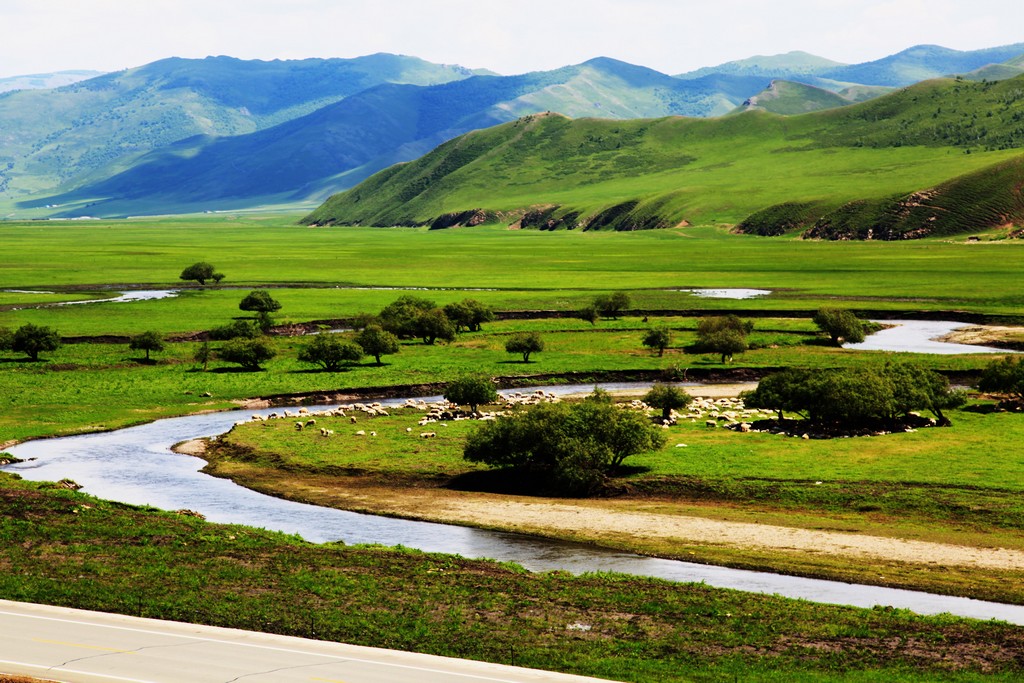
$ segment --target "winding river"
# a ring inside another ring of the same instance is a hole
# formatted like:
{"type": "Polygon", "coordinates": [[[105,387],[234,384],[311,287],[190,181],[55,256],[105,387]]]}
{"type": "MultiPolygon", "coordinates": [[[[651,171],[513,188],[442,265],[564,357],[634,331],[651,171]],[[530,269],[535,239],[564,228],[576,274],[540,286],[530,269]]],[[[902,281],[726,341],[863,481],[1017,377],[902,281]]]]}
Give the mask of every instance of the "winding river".
{"type": "MultiPolygon", "coordinates": [[[[463,527],[372,516],[288,501],[267,496],[200,472],[203,460],[173,453],[169,447],[183,440],[219,435],[254,411],[232,411],[174,418],[110,432],[28,442],[7,450],[25,461],[3,468],[32,480],[57,480],[68,477],[83,485],[86,492],[106,499],[172,510],[186,508],[201,512],[212,522],[241,524],[299,535],[312,542],[380,543],[517,563],[532,571],[565,570],[574,573],[601,571],[618,572],[682,582],[702,582],[714,586],[857,607],[888,606],[906,608],[922,614],[946,613],[981,619],[997,619],[1024,625],[1024,607],[918,592],[795,577],[652,558],[583,545],[463,527]]],[[[591,385],[545,388],[560,393],[588,391],[591,385]]],[[[642,387],[634,384],[601,385],[608,390],[642,387]]],[[[384,403],[399,404],[405,399],[394,399],[384,403]]]]}

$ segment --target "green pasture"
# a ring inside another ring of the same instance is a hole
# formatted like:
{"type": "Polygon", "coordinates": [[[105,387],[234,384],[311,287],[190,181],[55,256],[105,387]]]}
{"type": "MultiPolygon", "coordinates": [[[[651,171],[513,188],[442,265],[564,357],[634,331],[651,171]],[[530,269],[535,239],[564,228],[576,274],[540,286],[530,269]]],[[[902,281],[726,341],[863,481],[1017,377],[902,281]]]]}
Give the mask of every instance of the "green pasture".
{"type": "Polygon", "coordinates": [[[1002,315],[1020,315],[1024,301],[1018,275],[1024,271],[1024,244],[1010,240],[977,244],[931,240],[897,243],[824,243],[730,235],[717,228],[691,228],[623,234],[509,231],[497,226],[441,231],[420,229],[306,228],[291,224],[292,217],[236,218],[214,217],[91,223],[0,223],[5,253],[0,265],[0,289],[79,288],[68,299],[80,298],[108,287],[171,288],[185,285],[177,277],[185,266],[200,260],[210,261],[227,276],[220,289],[208,288],[172,300],[14,311],[10,308],[54,302],[52,295],[0,293],[0,326],[12,327],[28,322],[56,327],[65,335],[128,334],[152,328],[171,333],[205,329],[238,314],[237,303],[249,287],[292,285],[299,289],[274,291],[283,304],[278,320],[289,322],[343,318],[363,311],[374,312],[404,292],[346,287],[433,288],[420,294],[441,303],[470,296],[499,309],[578,309],[599,293],[628,290],[636,308],[677,310],[714,309],[814,310],[825,303],[869,310],[961,310],[1002,315]],[[676,289],[724,287],[770,289],[772,296],[750,300],[702,299],[676,289]]]}
{"type": "MultiPolygon", "coordinates": [[[[309,337],[271,337],[277,356],[264,364],[261,372],[244,372],[239,366],[213,360],[206,373],[192,361],[198,343],[170,343],[165,351],[152,354],[152,364],[142,362],[143,352],[129,350],[127,344],[92,343],[66,344],[34,363],[14,352],[0,352],[0,441],[109,428],[165,416],[233,405],[229,402],[259,396],[295,393],[333,392],[351,388],[446,382],[468,373],[507,377],[569,373],[585,377],[606,371],[716,370],[733,367],[772,369],[782,367],[843,367],[864,363],[883,362],[892,355],[880,352],[859,352],[828,346],[806,319],[758,319],[750,339],[754,347],[723,366],[718,355],[692,352],[695,335],[695,318],[651,318],[646,324],[634,316],[615,321],[600,321],[596,326],[574,319],[515,320],[486,323],[482,332],[462,334],[451,344],[427,345],[415,340],[403,342],[400,353],[383,357],[380,367],[370,357],[335,374],[297,361],[298,349],[309,341],[309,337]],[[512,332],[540,330],[546,349],[532,356],[529,364],[504,350],[505,341],[512,332]],[[673,331],[673,344],[662,357],[642,346],[641,339],[648,326],[665,324],[673,331]]],[[[986,355],[942,356],[902,354],[935,369],[978,371],[992,358],[986,355]]],[[[71,313],[93,310],[93,304],[57,309],[71,313]]],[[[137,304],[107,304],[111,308],[137,304]]]]}

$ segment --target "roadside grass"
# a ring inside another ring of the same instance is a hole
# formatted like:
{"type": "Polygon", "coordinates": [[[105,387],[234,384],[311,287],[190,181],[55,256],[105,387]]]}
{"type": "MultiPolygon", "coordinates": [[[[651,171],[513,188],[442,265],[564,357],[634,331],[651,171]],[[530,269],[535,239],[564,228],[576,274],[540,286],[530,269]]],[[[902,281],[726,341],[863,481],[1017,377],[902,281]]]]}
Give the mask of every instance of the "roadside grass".
{"type": "Polygon", "coordinates": [[[498,662],[631,681],[852,681],[1017,680],[1021,675],[1022,630],[1016,626],[943,617],[919,617],[903,610],[845,608],[685,584],[606,574],[573,577],[564,573],[530,574],[512,566],[398,549],[309,544],[291,536],[242,527],[209,524],[196,519],[101,500],[0,474],[0,538],[3,542],[0,594],[6,599],[53,604],[498,662]]]}

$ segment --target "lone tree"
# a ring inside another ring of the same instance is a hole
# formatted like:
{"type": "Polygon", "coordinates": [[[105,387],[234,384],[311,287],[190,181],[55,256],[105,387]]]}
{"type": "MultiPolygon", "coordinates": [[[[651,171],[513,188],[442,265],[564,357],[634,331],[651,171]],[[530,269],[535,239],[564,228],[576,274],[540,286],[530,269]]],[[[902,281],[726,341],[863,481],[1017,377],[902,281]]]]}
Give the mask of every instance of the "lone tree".
{"type": "Polygon", "coordinates": [[[577,316],[581,319],[595,325],[600,318],[600,313],[596,305],[591,304],[584,307],[577,312],[577,316]]]}
{"type": "Polygon", "coordinates": [[[208,370],[209,362],[214,358],[214,353],[208,341],[204,341],[196,350],[193,356],[193,360],[198,364],[201,364],[204,372],[208,370]]]}
{"type": "Polygon", "coordinates": [[[992,361],[985,369],[980,379],[978,387],[982,392],[1007,395],[1019,403],[1024,403],[1024,360],[1020,357],[1013,358],[1007,357],[1000,360],[992,361]]]}
{"type": "Polygon", "coordinates": [[[612,472],[629,456],[659,448],[664,442],[664,435],[642,412],[618,408],[605,392],[596,392],[580,402],[537,404],[524,411],[500,417],[469,434],[464,449],[464,459],[499,468],[514,468],[526,473],[537,490],[547,490],[561,494],[590,494],[598,490],[612,472]]]}
{"type": "Polygon", "coordinates": [[[701,318],[697,327],[697,347],[700,351],[720,354],[722,364],[731,361],[734,355],[748,349],[747,335],[753,330],[753,321],[742,321],[738,316],[731,315],[701,318]]]}
{"type": "Polygon", "coordinates": [[[841,346],[845,343],[858,343],[864,341],[865,333],[863,322],[848,310],[833,308],[820,308],[811,319],[819,328],[829,336],[834,345],[841,346]]]}
{"type": "Polygon", "coordinates": [[[226,343],[217,353],[218,358],[229,363],[237,363],[247,370],[254,371],[261,370],[261,364],[276,356],[276,352],[268,342],[262,339],[235,339],[226,343]]]}
{"type": "Polygon", "coordinates": [[[617,319],[620,313],[629,307],[630,303],[630,298],[628,294],[622,291],[618,291],[610,294],[598,296],[594,300],[594,306],[602,316],[617,319]]]}
{"type": "Polygon", "coordinates": [[[205,262],[198,262],[185,268],[180,274],[179,279],[190,281],[196,281],[201,285],[205,285],[207,280],[214,280],[219,283],[224,276],[222,274],[216,273],[215,268],[212,264],[205,262]]]}
{"type": "Polygon", "coordinates": [[[398,353],[400,348],[399,340],[396,336],[377,325],[369,325],[356,336],[355,341],[363,350],[366,354],[374,357],[378,365],[382,365],[381,356],[398,353]]]}
{"type": "Polygon", "coordinates": [[[61,345],[61,340],[57,331],[49,327],[27,324],[18,328],[11,339],[10,347],[14,352],[27,354],[32,361],[38,361],[40,352],[49,352],[57,350],[61,345]]]}
{"type": "Polygon", "coordinates": [[[13,331],[5,327],[0,329],[0,351],[6,351],[11,350],[13,342],[13,331]]]}
{"type": "Polygon", "coordinates": [[[528,333],[519,333],[515,334],[506,342],[505,346],[507,353],[517,353],[522,355],[522,363],[528,363],[531,353],[538,353],[544,351],[544,343],[539,333],[535,332],[528,333]]]}
{"type": "Polygon", "coordinates": [[[666,327],[656,327],[647,331],[642,340],[643,347],[644,346],[658,351],[658,357],[663,356],[664,350],[672,345],[672,336],[670,330],[666,327]]]}
{"type": "Polygon", "coordinates": [[[473,414],[478,413],[478,405],[496,402],[497,398],[497,392],[489,377],[464,377],[449,383],[444,394],[444,398],[452,403],[460,405],[469,405],[473,414]]]}
{"type": "Polygon", "coordinates": [[[300,349],[297,358],[301,362],[318,365],[328,372],[339,372],[343,365],[357,362],[365,355],[362,347],[354,342],[338,338],[335,334],[321,334],[314,337],[313,340],[300,349]]]}
{"type": "Polygon", "coordinates": [[[239,308],[241,311],[271,313],[281,309],[281,304],[276,300],[265,290],[253,290],[240,301],[239,308]]]}
{"type": "Polygon", "coordinates": [[[165,348],[165,343],[162,337],[158,331],[147,331],[131,338],[129,344],[129,350],[143,350],[145,353],[145,361],[150,362],[150,352],[162,352],[165,348]]]}
{"type": "Polygon", "coordinates": [[[670,384],[655,383],[643,399],[645,403],[655,408],[662,410],[662,421],[671,421],[671,411],[683,408],[690,404],[694,399],[686,391],[670,384]]]}

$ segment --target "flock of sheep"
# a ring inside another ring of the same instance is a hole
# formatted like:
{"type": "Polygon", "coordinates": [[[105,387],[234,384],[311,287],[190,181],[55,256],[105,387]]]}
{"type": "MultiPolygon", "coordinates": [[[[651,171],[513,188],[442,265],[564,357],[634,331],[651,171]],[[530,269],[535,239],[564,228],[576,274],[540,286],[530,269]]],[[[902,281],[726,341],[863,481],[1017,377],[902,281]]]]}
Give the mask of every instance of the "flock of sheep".
{"type": "MultiPolygon", "coordinates": [[[[422,412],[417,424],[421,428],[434,424],[445,427],[449,421],[475,420],[482,421],[493,420],[518,407],[560,401],[559,397],[551,392],[537,390],[529,393],[517,392],[500,395],[495,410],[474,412],[463,410],[457,405],[446,400],[428,402],[423,399],[408,398],[396,408],[422,412]]],[[[724,427],[746,432],[751,430],[753,421],[771,417],[768,413],[745,408],[741,398],[694,398],[684,412],[671,411],[670,419],[661,421],[664,429],[688,418],[692,423],[703,419],[707,427],[724,427]]],[[[269,422],[279,420],[295,420],[294,427],[298,431],[318,429],[321,436],[332,437],[336,430],[317,425],[317,418],[348,418],[350,426],[357,426],[361,419],[391,415],[381,402],[344,404],[330,409],[312,411],[304,407],[273,412],[268,415],[253,414],[248,422],[269,422]]],[[[653,415],[656,411],[638,398],[620,405],[627,409],[641,410],[653,415]]],[[[375,437],[377,432],[354,428],[352,435],[375,437]]],[[[421,431],[418,436],[425,439],[437,437],[436,431],[421,431]]],[[[412,427],[406,427],[406,433],[414,432],[412,427]]],[[[244,420],[235,425],[247,424],[244,420]]]]}

